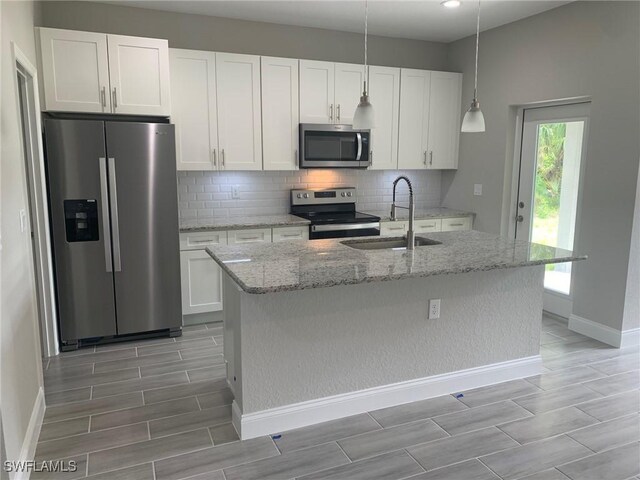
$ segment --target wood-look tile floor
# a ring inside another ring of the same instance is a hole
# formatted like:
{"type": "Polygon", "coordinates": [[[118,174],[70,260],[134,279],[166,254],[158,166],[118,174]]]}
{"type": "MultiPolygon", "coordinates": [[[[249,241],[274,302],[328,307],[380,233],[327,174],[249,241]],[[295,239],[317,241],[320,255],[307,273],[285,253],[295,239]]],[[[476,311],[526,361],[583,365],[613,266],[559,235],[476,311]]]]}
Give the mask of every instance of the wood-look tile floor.
{"type": "Polygon", "coordinates": [[[618,350],[567,330],[566,324],[544,316],[541,343],[545,374],[367,413],[314,426],[240,442],[230,422],[232,396],[224,378],[221,327],[215,324],[186,327],[182,337],[103,346],[62,354],[45,362],[46,414],[36,453],[37,460],[74,459],[80,468],[74,473],[35,475],[31,478],[154,480],[287,480],[291,479],[398,480],[582,479],[607,480],[640,479],[640,351],[637,347],[618,350]]]}

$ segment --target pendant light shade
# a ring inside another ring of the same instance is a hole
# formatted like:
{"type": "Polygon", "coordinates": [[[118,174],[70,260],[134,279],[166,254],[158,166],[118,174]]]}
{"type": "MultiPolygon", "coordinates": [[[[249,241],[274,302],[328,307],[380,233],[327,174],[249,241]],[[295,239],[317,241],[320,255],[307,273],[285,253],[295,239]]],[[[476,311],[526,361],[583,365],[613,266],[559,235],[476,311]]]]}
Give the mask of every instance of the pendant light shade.
{"type": "Polygon", "coordinates": [[[368,57],[367,59],[368,21],[368,1],[365,0],[365,18],[364,41],[364,73],[365,79],[363,83],[363,92],[358,105],[354,114],[352,127],[355,129],[360,129],[364,130],[373,128],[375,125],[374,109],[369,100],[367,89],[369,70],[367,63],[368,57]]]}
{"type": "Polygon", "coordinates": [[[461,128],[461,132],[485,132],[485,123],[483,114],[480,108],[480,104],[477,99],[478,69],[479,34],[480,22],[480,0],[478,0],[477,24],[476,37],[475,66],[474,96],[469,109],[464,116],[461,128]]]}

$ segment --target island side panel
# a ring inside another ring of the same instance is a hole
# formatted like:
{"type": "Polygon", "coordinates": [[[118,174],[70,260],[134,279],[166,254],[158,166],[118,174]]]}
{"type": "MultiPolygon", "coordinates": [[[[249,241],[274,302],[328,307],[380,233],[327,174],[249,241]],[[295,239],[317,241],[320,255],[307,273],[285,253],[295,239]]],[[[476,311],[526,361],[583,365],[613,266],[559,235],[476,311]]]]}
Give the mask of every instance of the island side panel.
{"type": "Polygon", "coordinates": [[[223,299],[224,303],[223,330],[224,339],[223,346],[223,350],[227,371],[227,382],[234,395],[234,407],[242,411],[243,406],[242,401],[243,396],[242,381],[241,334],[241,291],[233,279],[227,274],[223,272],[223,299]]]}
{"type": "Polygon", "coordinates": [[[541,324],[544,266],[530,267],[343,286],[259,295],[240,293],[240,330],[236,330],[236,346],[241,349],[242,391],[242,415],[350,392],[538,355],[541,324]],[[428,299],[441,298],[441,317],[436,320],[427,320],[428,299]]]}

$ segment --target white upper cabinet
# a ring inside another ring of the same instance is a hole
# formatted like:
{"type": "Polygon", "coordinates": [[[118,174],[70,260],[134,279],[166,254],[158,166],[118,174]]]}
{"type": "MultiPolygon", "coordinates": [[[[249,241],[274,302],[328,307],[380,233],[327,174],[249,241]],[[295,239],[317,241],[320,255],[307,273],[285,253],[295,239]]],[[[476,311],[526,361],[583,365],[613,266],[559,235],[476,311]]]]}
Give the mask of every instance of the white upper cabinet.
{"type": "Polygon", "coordinates": [[[43,81],[45,97],[44,109],[53,111],[134,114],[169,116],[171,107],[169,77],[168,42],[164,40],[45,28],[39,28],[40,46],[43,69],[43,81]]]}
{"type": "Polygon", "coordinates": [[[218,114],[218,135],[220,151],[220,168],[224,170],[262,170],[261,98],[260,93],[260,57],[251,55],[216,53],[216,67],[218,114]]]}
{"type": "Polygon", "coordinates": [[[299,64],[300,72],[299,76],[300,98],[300,123],[334,123],[335,115],[335,103],[334,99],[335,93],[335,64],[331,62],[325,62],[305,60],[300,60],[299,64]]]}
{"type": "Polygon", "coordinates": [[[298,86],[298,59],[261,57],[261,73],[263,152],[263,170],[297,170],[299,117],[298,86]]]}
{"type": "Polygon", "coordinates": [[[335,123],[340,124],[352,124],[354,114],[363,90],[364,70],[364,66],[356,64],[349,64],[335,63],[335,123]]]}
{"type": "Polygon", "coordinates": [[[177,170],[216,170],[218,162],[218,137],[217,122],[215,53],[210,52],[174,49],[170,49],[169,54],[170,59],[172,108],[171,121],[175,124],[177,157],[177,170]]]}
{"type": "Polygon", "coordinates": [[[398,169],[398,130],[400,95],[400,68],[371,66],[369,70],[369,83],[368,87],[370,100],[374,109],[376,127],[371,130],[371,144],[370,149],[371,169],[398,169]]]}
{"type": "Polygon", "coordinates": [[[111,101],[109,81],[109,69],[107,57],[107,36],[103,34],[46,28],[39,28],[40,43],[43,73],[42,77],[45,97],[44,109],[50,111],[68,111],[102,113],[111,111],[111,101]]]}
{"type": "Polygon", "coordinates": [[[171,112],[169,73],[168,40],[115,35],[107,35],[108,43],[110,81],[111,87],[113,112],[121,114],[144,114],[168,116],[171,112]]]}
{"type": "Polygon", "coordinates": [[[458,73],[440,72],[433,71],[431,75],[430,98],[428,148],[428,168],[435,169],[456,169],[458,165],[458,152],[460,125],[461,91],[462,85],[462,74],[458,73]]]}
{"type": "Polygon", "coordinates": [[[399,128],[398,169],[422,169],[427,168],[430,97],[430,88],[431,72],[427,71],[410,69],[401,69],[400,115],[399,128]]]}

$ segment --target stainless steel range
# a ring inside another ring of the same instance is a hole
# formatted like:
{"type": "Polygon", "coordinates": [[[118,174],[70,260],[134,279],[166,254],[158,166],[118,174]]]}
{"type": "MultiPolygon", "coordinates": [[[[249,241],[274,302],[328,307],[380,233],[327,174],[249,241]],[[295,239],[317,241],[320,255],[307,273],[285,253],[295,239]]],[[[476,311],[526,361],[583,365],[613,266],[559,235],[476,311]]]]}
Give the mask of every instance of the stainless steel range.
{"type": "Polygon", "coordinates": [[[362,213],[356,211],[356,189],[352,187],[339,188],[323,190],[305,190],[295,189],[291,190],[291,214],[308,219],[310,222],[309,239],[316,239],[337,238],[380,235],[380,217],[373,215],[362,213]]]}

